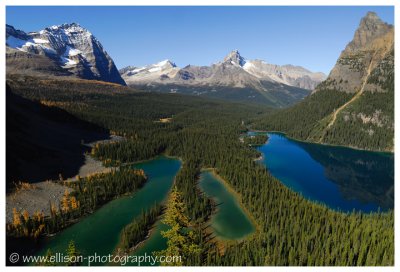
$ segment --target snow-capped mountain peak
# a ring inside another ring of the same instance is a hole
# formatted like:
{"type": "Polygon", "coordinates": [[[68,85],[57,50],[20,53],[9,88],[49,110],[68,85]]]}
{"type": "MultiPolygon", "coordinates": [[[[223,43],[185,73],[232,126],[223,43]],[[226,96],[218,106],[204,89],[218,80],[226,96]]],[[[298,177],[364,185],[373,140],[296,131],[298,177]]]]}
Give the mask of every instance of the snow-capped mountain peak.
{"type": "Polygon", "coordinates": [[[55,25],[45,28],[48,29],[54,30],[61,29],[70,29],[75,28],[73,29],[87,30],[78,24],[78,23],[73,22],[71,23],[64,23],[60,25],[55,25]]]}
{"type": "Polygon", "coordinates": [[[51,34],[52,35],[56,36],[60,39],[64,39],[67,40],[72,36],[84,36],[90,38],[94,37],[93,36],[91,32],[85,28],[76,23],[73,23],[69,24],[65,23],[61,25],[57,25],[46,28],[38,33],[42,35],[47,32],[51,34]]]}
{"type": "Polygon", "coordinates": [[[148,70],[150,72],[155,72],[164,70],[169,69],[171,69],[177,67],[175,63],[167,59],[152,65],[151,66],[148,70]]]}
{"type": "Polygon", "coordinates": [[[179,70],[180,70],[175,63],[168,59],[163,60],[157,63],[141,67],[129,66],[124,68],[120,70],[121,75],[129,81],[134,82],[140,82],[147,81],[145,82],[163,80],[174,77],[179,70]]]}
{"type": "Polygon", "coordinates": [[[154,65],[156,66],[165,67],[165,66],[176,67],[176,64],[168,59],[164,60],[154,65]]]}
{"type": "Polygon", "coordinates": [[[117,83],[125,85],[125,83],[119,74],[114,62],[103,48],[100,42],[94,37],[90,31],[76,23],[65,24],[52,26],[36,32],[26,33],[6,24],[6,44],[10,47],[27,53],[45,55],[58,63],[63,68],[82,78],[91,79],[95,79],[117,83]]]}

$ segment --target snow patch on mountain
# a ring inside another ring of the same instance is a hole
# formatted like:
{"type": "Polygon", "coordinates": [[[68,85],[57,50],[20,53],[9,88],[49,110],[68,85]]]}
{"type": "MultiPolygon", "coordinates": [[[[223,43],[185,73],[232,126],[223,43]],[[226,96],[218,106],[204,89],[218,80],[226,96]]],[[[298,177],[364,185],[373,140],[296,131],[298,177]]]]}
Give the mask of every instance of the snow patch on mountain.
{"type": "Polygon", "coordinates": [[[29,52],[33,50],[40,50],[46,53],[51,54],[56,54],[56,51],[50,47],[44,45],[49,43],[48,42],[48,41],[41,39],[30,39],[26,40],[20,39],[10,35],[7,39],[6,43],[9,47],[20,50],[20,51],[29,52]]]}
{"type": "Polygon", "coordinates": [[[50,41],[38,38],[34,38],[33,41],[34,43],[39,44],[48,44],[49,42],[50,41]]]}
{"type": "Polygon", "coordinates": [[[83,52],[79,50],[71,47],[70,46],[66,46],[66,49],[64,55],[67,56],[75,56],[82,53],[83,52]]]}
{"type": "Polygon", "coordinates": [[[66,68],[71,68],[69,67],[73,66],[77,64],[77,62],[71,59],[64,57],[60,57],[60,59],[63,67],[64,66],[66,68]]]}

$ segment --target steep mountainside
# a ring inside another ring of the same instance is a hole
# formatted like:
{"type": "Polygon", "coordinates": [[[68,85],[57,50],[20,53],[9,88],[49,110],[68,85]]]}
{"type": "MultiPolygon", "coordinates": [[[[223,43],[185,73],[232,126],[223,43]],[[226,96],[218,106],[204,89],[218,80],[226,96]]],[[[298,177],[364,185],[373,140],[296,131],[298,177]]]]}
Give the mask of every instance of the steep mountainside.
{"type": "Polygon", "coordinates": [[[104,49],[99,41],[86,29],[75,23],[49,27],[37,32],[26,33],[6,24],[7,66],[7,72],[31,73],[38,74],[38,73],[56,75],[74,75],[81,78],[88,79],[93,79],[125,85],[113,61],[104,49]]]}
{"type": "Polygon", "coordinates": [[[319,85],[312,95],[293,107],[264,118],[257,123],[257,128],[282,131],[293,137],[304,140],[322,143],[344,145],[358,148],[387,151],[392,151],[394,146],[394,27],[383,22],[375,13],[369,12],[361,21],[352,41],[344,49],[327,79],[319,85]]]}
{"type": "Polygon", "coordinates": [[[224,60],[210,66],[197,66],[189,65],[183,68],[178,68],[175,64],[168,60],[163,61],[159,63],[139,68],[130,66],[120,70],[122,76],[128,85],[150,90],[169,92],[178,92],[209,96],[226,99],[263,103],[271,106],[284,107],[297,102],[307,96],[314,87],[326,77],[320,73],[313,73],[301,67],[297,67],[289,65],[283,66],[272,65],[258,60],[253,61],[244,59],[236,49],[224,58],[224,60]]]}

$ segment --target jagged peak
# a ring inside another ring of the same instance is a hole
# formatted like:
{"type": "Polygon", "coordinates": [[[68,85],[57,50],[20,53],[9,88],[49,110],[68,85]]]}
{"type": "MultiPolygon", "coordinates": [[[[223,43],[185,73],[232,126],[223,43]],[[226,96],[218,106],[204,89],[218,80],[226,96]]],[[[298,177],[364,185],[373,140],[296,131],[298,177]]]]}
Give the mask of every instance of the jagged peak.
{"type": "Polygon", "coordinates": [[[12,25],[6,24],[6,29],[11,29],[15,30],[15,29],[12,25]]]}
{"type": "Polygon", "coordinates": [[[393,27],[393,26],[382,21],[378,15],[374,12],[369,11],[361,20],[359,26],[355,32],[353,40],[348,45],[347,49],[354,50],[358,49],[363,48],[369,44],[375,39],[384,35],[390,31],[393,27]]]}
{"type": "Polygon", "coordinates": [[[369,11],[361,20],[363,22],[376,22],[383,23],[383,22],[379,17],[376,12],[369,11]]]}
{"type": "Polygon", "coordinates": [[[59,31],[63,31],[72,32],[70,31],[79,32],[85,32],[90,33],[87,29],[83,27],[78,23],[73,22],[71,23],[64,23],[60,25],[55,25],[48,27],[45,28],[45,30],[49,32],[59,31]]]}
{"type": "Polygon", "coordinates": [[[368,12],[367,15],[362,18],[360,22],[359,27],[358,29],[362,29],[371,31],[375,31],[379,28],[384,27],[389,27],[390,25],[382,21],[380,17],[374,12],[368,12]]]}
{"type": "Polygon", "coordinates": [[[235,64],[243,67],[246,62],[246,60],[242,57],[237,49],[234,49],[236,50],[232,50],[224,59],[225,64],[226,63],[230,63],[235,65],[235,64]]]}

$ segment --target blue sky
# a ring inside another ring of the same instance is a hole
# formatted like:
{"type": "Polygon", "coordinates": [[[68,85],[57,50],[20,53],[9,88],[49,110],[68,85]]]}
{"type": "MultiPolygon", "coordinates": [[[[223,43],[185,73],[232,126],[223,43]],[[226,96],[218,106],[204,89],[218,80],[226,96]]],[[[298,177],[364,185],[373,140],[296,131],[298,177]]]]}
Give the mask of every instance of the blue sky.
{"type": "Polygon", "coordinates": [[[238,49],[243,57],[250,59],[261,59],[274,64],[291,64],[303,66],[311,70],[329,73],[340,53],[352,38],[361,18],[369,11],[374,11],[386,22],[394,25],[394,7],[388,7],[263,7],[92,7],[88,6],[72,7],[23,7],[7,6],[6,11],[6,22],[23,31],[37,31],[49,26],[69,22],[76,22],[87,28],[97,37],[114,60],[119,69],[128,65],[141,66],[167,59],[174,61],[178,66],[193,65],[207,65],[219,61],[233,49],[238,49]]]}

